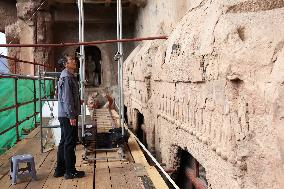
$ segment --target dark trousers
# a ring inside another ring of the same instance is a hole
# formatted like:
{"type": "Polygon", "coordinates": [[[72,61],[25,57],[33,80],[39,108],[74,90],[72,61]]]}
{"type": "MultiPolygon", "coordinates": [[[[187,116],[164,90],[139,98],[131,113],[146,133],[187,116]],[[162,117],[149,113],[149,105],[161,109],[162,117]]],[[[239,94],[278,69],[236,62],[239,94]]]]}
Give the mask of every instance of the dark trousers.
{"type": "Polygon", "coordinates": [[[78,133],[78,124],[75,126],[71,126],[70,123],[70,119],[69,119],[65,117],[61,117],[57,118],[59,119],[61,130],[61,139],[58,147],[57,158],[57,163],[56,172],[63,172],[68,173],[73,172],[77,169],[75,169],[76,160],[75,149],[77,141],[78,133]]]}

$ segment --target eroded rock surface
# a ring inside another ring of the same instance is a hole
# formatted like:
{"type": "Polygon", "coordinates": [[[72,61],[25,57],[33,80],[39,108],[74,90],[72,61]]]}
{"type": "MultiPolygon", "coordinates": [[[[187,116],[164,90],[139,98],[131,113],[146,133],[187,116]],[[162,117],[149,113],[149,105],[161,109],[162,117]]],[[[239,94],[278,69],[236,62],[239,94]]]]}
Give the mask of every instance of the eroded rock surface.
{"type": "Polygon", "coordinates": [[[210,188],[218,189],[223,188],[283,188],[284,134],[283,124],[284,74],[283,70],[284,50],[284,1],[253,0],[223,1],[200,1],[197,6],[190,9],[169,35],[169,39],[165,41],[146,42],[136,48],[126,61],[124,82],[126,87],[125,92],[125,104],[127,108],[129,121],[137,128],[137,112],[143,114],[148,146],[155,153],[159,160],[169,167],[174,167],[177,162],[176,151],[177,147],[188,150],[205,168],[207,178],[210,188]]]}

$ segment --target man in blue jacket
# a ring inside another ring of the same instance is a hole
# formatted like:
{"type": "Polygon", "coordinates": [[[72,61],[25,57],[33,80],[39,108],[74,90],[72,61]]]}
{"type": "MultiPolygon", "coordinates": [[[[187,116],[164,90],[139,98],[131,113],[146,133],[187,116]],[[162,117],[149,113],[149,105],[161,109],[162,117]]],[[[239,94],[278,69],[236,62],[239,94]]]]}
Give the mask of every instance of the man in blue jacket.
{"type": "Polygon", "coordinates": [[[74,74],[76,70],[77,66],[75,59],[69,56],[65,55],[57,62],[65,67],[60,76],[58,83],[58,118],[60,123],[61,131],[61,139],[58,147],[57,158],[57,166],[55,170],[54,177],[59,177],[63,176],[67,179],[80,178],[85,175],[84,171],[77,171],[75,167],[76,161],[75,149],[77,141],[78,133],[78,117],[80,113],[81,102],[80,99],[78,82],[74,74]]]}

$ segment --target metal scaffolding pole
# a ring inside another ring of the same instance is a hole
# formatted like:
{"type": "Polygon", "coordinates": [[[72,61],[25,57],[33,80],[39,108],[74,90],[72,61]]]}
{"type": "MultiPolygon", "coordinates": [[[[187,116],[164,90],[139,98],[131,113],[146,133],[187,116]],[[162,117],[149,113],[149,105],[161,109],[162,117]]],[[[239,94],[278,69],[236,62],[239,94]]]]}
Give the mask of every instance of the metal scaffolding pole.
{"type": "MultiPolygon", "coordinates": [[[[84,46],[82,45],[80,45],[80,53],[79,57],[80,63],[80,93],[81,99],[84,99],[84,95],[85,86],[84,88],[85,74],[85,70],[84,72],[85,66],[85,57],[84,46]]],[[[83,0],[78,0],[78,4],[79,18],[79,42],[84,42],[84,15],[83,0]]],[[[85,100],[81,106],[81,114],[82,112],[81,121],[82,133],[82,137],[84,137],[84,133],[85,115],[85,100]]]]}
{"type": "MultiPolygon", "coordinates": [[[[120,63],[119,59],[120,59],[119,43],[117,43],[118,47],[117,55],[118,61],[117,70],[118,68],[118,73],[117,77],[118,81],[118,88],[119,92],[118,103],[119,119],[119,126],[122,127],[121,124],[121,118],[120,114],[121,108],[121,98],[120,83],[120,63]]],[[[119,40],[120,36],[120,29],[119,14],[119,4],[117,0],[117,40],[119,40]]]]}
{"type": "MultiPolygon", "coordinates": [[[[119,95],[119,113],[120,123],[120,127],[122,127],[122,135],[124,135],[124,107],[123,88],[123,49],[122,42],[118,42],[118,57],[119,55],[118,64],[118,77],[119,95]]],[[[122,4],[121,0],[117,0],[117,36],[118,40],[121,40],[122,38],[122,4]]]]}
{"type": "Polygon", "coordinates": [[[87,42],[71,42],[51,44],[0,44],[0,47],[11,47],[9,48],[18,47],[33,47],[37,48],[39,47],[43,48],[47,48],[54,47],[52,48],[59,47],[75,46],[82,45],[86,46],[88,45],[93,46],[91,45],[106,44],[110,44],[120,42],[125,43],[129,42],[133,42],[149,40],[165,40],[169,38],[166,36],[155,36],[153,37],[134,38],[121,39],[121,40],[114,39],[110,40],[102,40],[87,42]]]}
{"type": "MultiPolygon", "coordinates": [[[[82,102],[83,109],[82,115],[83,121],[82,125],[84,125],[86,121],[86,110],[85,93],[85,64],[85,46],[83,45],[81,45],[82,50],[81,55],[82,53],[82,63],[83,61],[82,68],[82,76],[83,80],[82,93],[81,99],[85,100],[82,102]]],[[[82,42],[85,42],[85,21],[84,4],[84,0],[81,0],[81,11],[82,23],[81,21],[82,27],[82,33],[81,31],[82,38],[82,42]]],[[[84,131],[84,127],[82,127],[82,131],[84,131]]]]}
{"type": "Polygon", "coordinates": [[[42,100],[41,86],[42,82],[41,84],[41,74],[40,67],[38,64],[38,77],[39,93],[39,117],[40,115],[39,119],[40,133],[41,152],[42,153],[44,152],[43,145],[43,136],[42,121],[42,102],[41,98],[42,100]]]}
{"type": "MultiPolygon", "coordinates": [[[[124,119],[125,121],[124,116],[124,101],[123,84],[123,63],[124,59],[123,44],[120,42],[119,43],[121,55],[120,62],[121,69],[120,69],[121,85],[121,110],[122,120],[121,118],[122,126],[122,135],[124,135],[124,119]]],[[[122,15],[122,4],[121,0],[119,0],[120,2],[120,40],[122,39],[123,24],[122,15]]]]}
{"type": "Polygon", "coordinates": [[[35,65],[44,66],[42,67],[47,67],[52,68],[50,66],[46,66],[46,65],[34,62],[28,61],[23,60],[7,56],[1,55],[0,54],[0,58],[4,58],[8,60],[11,60],[15,62],[15,66],[18,65],[16,63],[25,63],[35,65]]]}

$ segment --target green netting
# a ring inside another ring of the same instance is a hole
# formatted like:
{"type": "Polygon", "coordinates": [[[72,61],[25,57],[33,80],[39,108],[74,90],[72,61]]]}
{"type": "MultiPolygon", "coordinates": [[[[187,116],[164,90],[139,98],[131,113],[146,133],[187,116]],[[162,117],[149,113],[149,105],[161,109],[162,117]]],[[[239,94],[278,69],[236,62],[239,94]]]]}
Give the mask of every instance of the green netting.
{"type": "MultiPolygon", "coordinates": [[[[23,123],[19,124],[18,129],[19,137],[21,140],[24,136],[22,131],[27,131],[32,130],[35,126],[35,119],[39,122],[39,115],[33,117],[35,110],[35,106],[34,102],[33,102],[23,105],[18,108],[18,122],[25,120],[23,123]]],[[[36,79],[35,83],[36,87],[36,91],[34,91],[34,81],[26,79],[17,79],[17,100],[19,104],[35,100],[34,99],[34,92],[36,92],[36,98],[39,98],[39,83],[36,79]]],[[[15,79],[6,78],[2,78],[0,81],[0,109],[6,108],[15,105],[15,79]]],[[[0,132],[15,126],[16,122],[16,112],[15,108],[0,112],[0,132]]],[[[0,154],[4,153],[6,149],[11,148],[16,142],[17,138],[16,131],[16,127],[11,129],[0,136],[0,154]]],[[[45,82],[45,88],[43,84],[41,88],[42,97],[46,96],[50,96],[53,92],[53,81],[47,80],[45,82]]],[[[36,105],[36,112],[40,111],[39,110],[39,103],[37,100],[36,105]]]]}

